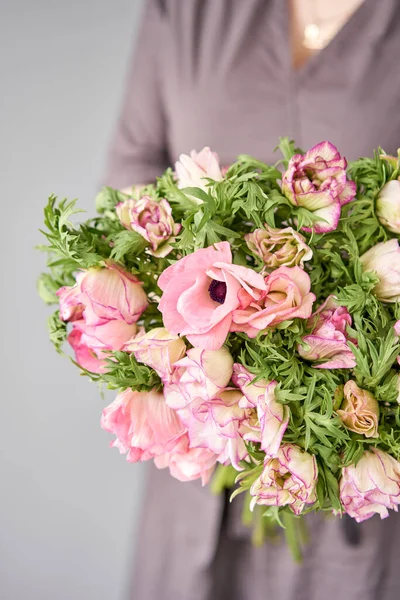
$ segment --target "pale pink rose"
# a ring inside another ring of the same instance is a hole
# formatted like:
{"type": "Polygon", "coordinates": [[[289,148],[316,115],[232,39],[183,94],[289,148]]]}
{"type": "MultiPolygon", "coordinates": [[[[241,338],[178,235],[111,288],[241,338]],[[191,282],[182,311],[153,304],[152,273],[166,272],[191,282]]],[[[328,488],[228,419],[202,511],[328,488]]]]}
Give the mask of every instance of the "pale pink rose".
{"type": "Polygon", "coordinates": [[[379,220],[388,230],[396,234],[400,234],[400,180],[391,180],[384,185],[380,192],[376,201],[376,213],[379,220]]]}
{"type": "Polygon", "coordinates": [[[303,267],[304,261],[311,260],[313,254],[311,248],[306,244],[303,236],[290,227],[282,229],[277,229],[265,224],[263,229],[256,229],[251,233],[245,235],[246,243],[250,250],[264,262],[265,266],[268,270],[272,270],[282,266],[290,267],[299,266],[303,267]]]}
{"type": "Polygon", "coordinates": [[[107,364],[106,360],[112,351],[122,350],[127,340],[136,334],[139,330],[136,323],[128,324],[122,320],[111,320],[95,326],[91,326],[87,325],[84,319],[73,322],[73,327],[68,337],[68,341],[74,351],[76,362],[83,368],[94,373],[105,373],[107,364]]]}
{"type": "Polygon", "coordinates": [[[181,359],[186,354],[186,346],[183,340],[177,336],[170,333],[164,328],[159,327],[151,330],[146,333],[144,331],[131,339],[124,347],[125,351],[133,353],[137,361],[145,364],[155,370],[164,381],[169,381],[173,371],[172,365],[181,359]]]}
{"type": "Polygon", "coordinates": [[[171,475],[180,481],[184,482],[201,479],[203,486],[208,483],[214,470],[217,459],[217,455],[205,448],[191,448],[189,444],[189,438],[185,434],[173,451],[155,457],[154,462],[157,468],[161,469],[169,467],[171,475]]]}
{"type": "Polygon", "coordinates": [[[172,333],[186,336],[191,344],[197,347],[209,350],[216,350],[223,345],[232,324],[232,314],[240,305],[240,292],[245,293],[252,301],[257,302],[266,288],[263,277],[249,268],[232,264],[231,248],[228,242],[220,242],[212,246],[197,251],[181,259],[166,269],[159,278],[158,283],[163,293],[158,309],[162,312],[165,327],[172,333]]]}
{"type": "Polygon", "coordinates": [[[208,401],[199,398],[190,403],[183,409],[178,410],[178,414],[187,428],[191,447],[197,447],[206,448],[216,454],[220,463],[225,464],[232,464],[237,470],[241,470],[240,461],[248,459],[248,453],[244,441],[242,430],[247,431],[248,418],[252,411],[239,407],[242,394],[238,389],[225,389],[208,401]]]}
{"type": "Polygon", "coordinates": [[[105,365],[104,360],[105,356],[104,351],[117,351],[122,349],[126,342],[138,332],[136,323],[147,306],[147,298],[140,281],[135,277],[114,263],[108,261],[104,268],[93,268],[79,272],[76,278],[77,282],[75,286],[61,288],[57,293],[60,299],[60,316],[65,320],[73,320],[73,330],[68,339],[75,351],[77,363],[85,368],[94,372],[103,372],[105,365]],[[89,362],[92,368],[88,368],[89,362]]]}
{"type": "MultiPolygon", "coordinates": [[[[217,181],[221,181],[223,177],[219,163],[219,159],[216,153],[211,151],[209,147],[205,147],[199,153],[192,149],[190,156],[185,154],[181,154],[178,161],[175,164],[175,171],[178,182],[178,187],[182,189],[188,187],[197,187],[207,191],[207,178],[217,181]]],[[[193,198],[198,203],[202,203],[198,198],[193,198]]]]}
{"type": "Polygon", "coordinates": [[[226,346],[214,351],[193,348],[187,351],[187,356],[179,360],[175,363],[169,384],[164,387],[164,393],[167,403],[171,408],[178,409],[183,408],[193,401],[199,398],[205,401],[210,400],[226,388],[231,378],[233,370],[233,359],[226,346]]]}
{"type": "Polygon", "coordinates": [[[341,408],[337,413],[345,426],[350,430],[355,432],[368,438],[375,438],[379,437],[378,431],[379,417],[379,406],[377,401],[371,393],[359,387],[354,380],[348,380],[343,388],[344,398],[341,408]]]}
{"type": "Polygon", "coordinates": [[[240,293],[241,306],[233,314],[233,322],[230,331],[245,331],[250,338],[256,337],[260,331],[273,328],[285,321],[289,321],[295,318],[301,318],[306,319],[310,317],[315,296],[310,290],[311,284],[309,276],[301,267],[280,267],[271,273],[265,278],[266,290],[259,301],[255,300],[244,290],[240,293]]]}
{"type": "MultiPolygon", "coordinates": [[[[69,315],[74,305],[80,309],[87,325],[98,325],[110,320],[122,320],[129,324],[135,323],[147,307],[147,298],[140,281],[133,275],[129,273],[113,262],[107,261],[104,268],[92,268],[80,271],[76,278],[76,286],[60,288],[57,293],[60,299],[60,315],[66,314],[64,320],[70,320],[69,315]]],[[[72,320],[75,320],[75,312],[72,320]]]]}
{"type": "Polygon", "coordinates": [[[379,277],[379,281],[374,288],[374,292],[378,299],[384,302],[392,303],[400,301],[400,247],[397,239],[392,239],[388,241],[376,244],[360,257],[363,268],[365,272],[373,272],[379,277]]]}
{"type": "Polygon", "coordinates": [[[117,436],[110,446],[118,448],[121,453],[126,454],[129,462],[145,461],[160,455],[173,451],[181,442],[182,437],[185,436],[186,429],[175,411],[169,408],[166,404],[163,394],[155,391],[145,392],[133,392],[130,388],[118,395],[113,403],[105,408],[102,413],[101,427],[117,436]]]}
{"type": "Polygon", "coordinates": [[[315,146],[303,155],[296,154],[290,159],[287,170],[282,176],[282,192],[290,200],[293,205],[309,210],[315,219],[312,228],[303,228],[308,231],[313,230],[317,233],[324,233],[337,229],[342,206],[354,199],[356,192],[356,184],[352,181],[348,181],[346,175],[347,161],[339,153],[336,147],[325,140],[315,146]]]}
{"type": "Polygon", "coordinates": [[[389,515],[388,508],[397,511],[400,500],[400,463],[388,454],[372,446],[369,451],[365,451],[358,463],[343,468],[340,483],[340,499],[346,513],[358,522],[371,518],[375,514],[379,514],[382,519],[389,515]]]}
{"type": "Polygon", "coordinates": [[[290,414],[289,407],[277,401],[275,395],[276,381],[268,382],[264,380],[259,380],[253,383],[254,375],[250,374],[241,364],[235,364],[232,380],[235,385],[238,386],[245,397],[239,402],[239,407],[250,409],[252,408],[256,410],[260,429],[258,440],[254,428],[250,430],[248,436],[244,435],[244,439],[260,442],[261,448],[268,456],[276,456],[282,441],[282,438],[288,425],[290,414]]]}
{"type": "Polygon", "coordinates": [[[356,342],[348,336],[345,328],[352,325],[352,319],[346,308],[337,305],[333,296],[329,296],[325,302],[318,308],[308,321],[308,326],[311,330],[311,333],[305,336],[298,348],[299,354],[305,359],[311,361],[324,361],[320,364],[314,364],[313,367],[318,368],[334,369],[339,368],[352,368],[356,366],[356,361],[353,353],[347,343],[349,339],[354,343],[356,342]]]}
{"type": "Polygon", "coordinates": [[[171,207],[167,200],[163,199],[156,201],[149,196],[142,196],[138,201],[130,198],[120,203],[116,206],[116,212],[123,225],[127,228],[137,232],[150,243],[150,253],[156,257],[165,257],[172,249],[171,243],[175,241],[175,237],[179,232],[182,225],[174,223],[171,207]]]}
{"type": "Polygon", "coordinates": [[[251,486],[250,493],[253,497],[251,503],[252,509],[256,504],[270,506],[288,506],[296,515],[300,515],[306,505],[315,503],[317,499],[316,492],[316,486],[318,474],[318,470],[315,457],[293,444],[283,444],[279,449],[277,457],[266,457],[264,463],[264,469],[262,473],[251,486]]]}

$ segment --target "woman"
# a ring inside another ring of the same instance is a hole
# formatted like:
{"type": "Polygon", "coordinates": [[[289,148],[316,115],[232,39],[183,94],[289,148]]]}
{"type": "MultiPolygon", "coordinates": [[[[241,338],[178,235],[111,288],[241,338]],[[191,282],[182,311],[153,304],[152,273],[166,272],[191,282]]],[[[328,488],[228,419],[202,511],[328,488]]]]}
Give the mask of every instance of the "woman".
{"type": "MultiPolygon", "coordinates": [[[[291,136],[304,150],[327,138],[350,160],[369,153],[379,144],[393,154],[400,144],[400,71],[397,66],[400,47],[400,3],[396,0],[338,0],[334,3],[318,0],[149,0],[109,161],[107,184],[121,188],[152,181],[182,153],[208,145],[219,154],[222,166],[231,164],[239,153],[247,153],[267,162],[277,160],[272,151],[279,136],[291,136]]],[[[343,523],[314,514],[309,520],[311,537],[302,565],[294,564],[283,543],[252,549],[249,532],[240,525],[239,502],[228,505],[195,482],[184,485],[172,479],[167,471],[150,471],[148,492],[137,550],[138,560],[132,595],[135,600],[245,600],[314,600],[335,598],[389,600],[400,598],[400,575],[396,565],[400,547],[400,520],[394,513],[386,522],[374,518],[344,533],[343,523]]]]}

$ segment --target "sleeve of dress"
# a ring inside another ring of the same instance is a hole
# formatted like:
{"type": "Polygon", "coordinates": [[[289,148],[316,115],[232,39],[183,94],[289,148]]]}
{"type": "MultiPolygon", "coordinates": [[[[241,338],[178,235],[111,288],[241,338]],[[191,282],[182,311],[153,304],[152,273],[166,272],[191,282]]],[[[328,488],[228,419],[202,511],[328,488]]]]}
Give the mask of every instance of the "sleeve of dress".
{"type": "Polygon", "coordinates": [[[162,4],[159,0],[147,0],[134,54],[131,59],[122,106],[108,155],[104,183],[115,188],[121,189],[136,184],[145,184],[153,181],[169,166],[166,148],[165,119],[161,95],[159,60],[163,19],[162,4]]]}

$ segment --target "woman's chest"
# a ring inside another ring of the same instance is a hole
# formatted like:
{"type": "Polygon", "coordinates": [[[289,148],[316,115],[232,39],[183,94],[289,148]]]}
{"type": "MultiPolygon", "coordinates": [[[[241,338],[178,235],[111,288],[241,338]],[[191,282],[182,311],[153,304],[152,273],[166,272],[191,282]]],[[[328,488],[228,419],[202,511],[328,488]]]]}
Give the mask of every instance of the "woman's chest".
{"type": "Polygon", "coordinates": [[[350,158],[369,153],[378,145],[394,153],[400,144],[400,112],[396,109],[400,98],[400,71],[397,66],[400,43],[400,8],[391,0],[382,0],[380,11],[372,0],[367,0],[332,42],[298,72],[292,71],[289,47],[288,13],[285,2],[274,0],[267,2],[256,0],[237,1],[215,0],[212,2],[187,2],[178,12],[172,1],[164,36],[160,68],[162,91],[166,113],[168,149],[173,161],[182,152],[208,145],[218,152],[223,164],[231,163],[239,153],[249,153],[267,161],[274,160],[273,150],[280,136],[288,135],[295,138],[298,145],[307,148],[324,139],[328,139],[350,158]]]}

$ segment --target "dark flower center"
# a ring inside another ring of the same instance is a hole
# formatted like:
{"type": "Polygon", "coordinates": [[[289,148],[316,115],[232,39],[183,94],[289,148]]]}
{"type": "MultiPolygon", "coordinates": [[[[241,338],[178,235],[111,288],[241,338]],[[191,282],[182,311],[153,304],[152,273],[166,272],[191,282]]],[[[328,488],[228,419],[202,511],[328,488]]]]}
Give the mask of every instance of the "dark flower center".
{"type": "Polygon", "coordinates": [[[211,299],[216,302],[223,304],[226,297],[227,287],[225,282],[218,281],[213,279],[208,289],[211,299]]]}

